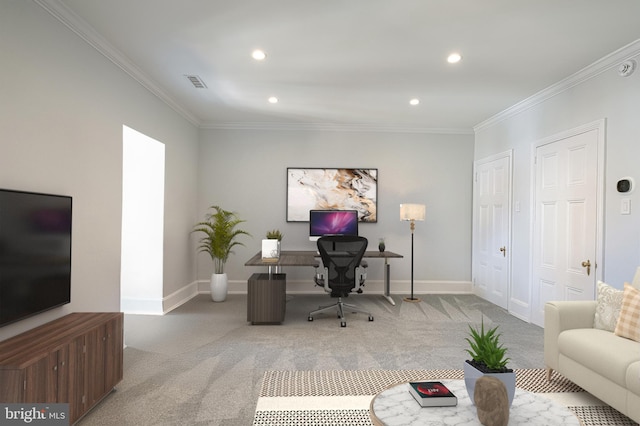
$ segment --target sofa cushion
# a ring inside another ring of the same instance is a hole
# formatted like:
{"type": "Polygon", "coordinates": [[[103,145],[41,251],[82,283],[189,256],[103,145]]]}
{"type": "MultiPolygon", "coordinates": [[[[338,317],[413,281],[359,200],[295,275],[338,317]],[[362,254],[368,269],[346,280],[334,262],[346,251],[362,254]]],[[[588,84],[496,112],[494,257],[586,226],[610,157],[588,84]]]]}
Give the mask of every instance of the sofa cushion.
{"type": "Polygon", "coordinates": [[[621,310],[615,330],[616,335],[640,342],[640,291],[629,284],[625,282],[621,310]]]}
{"type": "Polygon", "coordinates": [[[613,333],[598,329],[590,328],[568,330],[561,332],[558,337],[558,346],[560,353],[589,369],[609,379],[622,387],[626,387],[626,376],[628,368],[632,363],[640,361],[640,343],[617,336],[613,333]]]}
{"type": "Polygon", "coordinates": [[[633,393],[640,396],[640,361],[634,363],[628,368],[626,381],[627,383],[627,389],[633,393]]]}
{"type": "Polygon", "coordinates": [[[600,329],[612,332],[615,330],[621,308],[623,295],[623,291],[615,288],[601,281],[597,281],[597,289],[596,310],[594,320],[594,328],[600,329]]]}

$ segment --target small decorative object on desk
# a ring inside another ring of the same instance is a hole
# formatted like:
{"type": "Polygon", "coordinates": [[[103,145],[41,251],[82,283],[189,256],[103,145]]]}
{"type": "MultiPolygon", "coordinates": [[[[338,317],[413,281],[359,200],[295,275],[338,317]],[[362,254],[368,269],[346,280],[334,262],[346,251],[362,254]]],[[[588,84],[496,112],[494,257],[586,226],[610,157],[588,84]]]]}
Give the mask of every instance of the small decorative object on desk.
{"type": "Polygon", "coordinates": [[[280,241],[276,239],[262,239],[262,262],[277,262],[279,258],[280,254],[280,241]]]}
{"type": "Polygon", "coordinates": [[[386,248],[385,241],[385,239],[384,238],[380,238],[378,247],[380,252],[384,252],[386,248]]]}
{"type": "Polygon", "coordinates": [[[438,381],[426,381],[422,382],[410,382],[410,392],[416,401],[423,407],[452,406],[457,405],[457,397],[442,383],[438,381]]]}
{"type": "Polygon", "coordinates": [[[281,247],[282,233],[277,229],[267,231],[266,235],[266,239],[262,239],[262,262],[277,262],[280,255],[281,247]]]}

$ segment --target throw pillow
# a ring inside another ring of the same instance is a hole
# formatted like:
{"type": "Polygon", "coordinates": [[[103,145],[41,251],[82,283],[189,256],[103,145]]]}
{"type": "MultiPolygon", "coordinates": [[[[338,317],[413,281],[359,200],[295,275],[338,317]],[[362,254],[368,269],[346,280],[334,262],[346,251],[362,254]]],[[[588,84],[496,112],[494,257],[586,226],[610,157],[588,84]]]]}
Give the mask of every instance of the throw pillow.
{"type": "Polygon", "coordinates": [[[619,318],[614,333],[619,336],[634,340],[640,342],[640,290],[639,290],[625,282],[624,287],[623,300],[619,318]]]}
{"type": "Polygon", "coordinates": [[[594,328],[614,332],[617,324],[622,304],[623,295],[623,291],[615,288],[601,281],[597,281],[597,299],[596,310],[594,320],[594,328]]]}

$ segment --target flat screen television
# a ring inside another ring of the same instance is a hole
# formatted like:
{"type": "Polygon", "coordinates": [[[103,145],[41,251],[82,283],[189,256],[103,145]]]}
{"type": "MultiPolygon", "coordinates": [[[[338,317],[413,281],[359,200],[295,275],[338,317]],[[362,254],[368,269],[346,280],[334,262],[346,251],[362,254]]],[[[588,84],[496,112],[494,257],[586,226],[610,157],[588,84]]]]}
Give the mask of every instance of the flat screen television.
{"type": "Polygon", "coordinates": [[[326,235],[358,235],[358,212],[355,210],[310,210],[309,219],[309,239],[314,242],[320,237],[326,235]]]}
{"type": "Polygon", "coordinates": [[[72,197],[66,196],[0,189],[0,327],[71,302],[71,261],[72,197]]]}

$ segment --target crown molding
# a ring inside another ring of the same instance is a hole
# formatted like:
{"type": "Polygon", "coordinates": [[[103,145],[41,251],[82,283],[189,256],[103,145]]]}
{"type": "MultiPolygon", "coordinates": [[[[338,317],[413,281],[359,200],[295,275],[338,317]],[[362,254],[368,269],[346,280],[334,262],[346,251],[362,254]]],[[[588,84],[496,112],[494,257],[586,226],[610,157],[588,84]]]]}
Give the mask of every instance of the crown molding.
{"type": "Polygon", "coordinates": [[[85,21],[71,10],[63,3],[59,0],[34,0],[34,2],[40,6],[91,46],[130,76],[136,81],[160,99],[188,121],[196,126],[200,126],[200,120],[174,100],[165,92],[148,76],[128,58],[108,42],[85,21]]]}
{"type": "Polygon", "coordinates": [[[619,66],[619,64],[640,54],[640,38],[602,58],[570,76],[552,85],[514,105],[473,127],[474,132],[486,129],[529,109],[569,89],[595,77],[612,68],[619,66]]]}
{"type": "Polygon", "coordinates": [[[353,132],[397,133],[443,134],[459,134],[474,135],[473,129],[468,128],[423,128],[407,126],[393,125],[340,123],[315,123],[311,122],[301,123],[284,122],[280,123],[262,122],[222,122],[220,123],[204,123],[199,127],[202,129],[225,130],[264,130],[271,131],[275,130],[286,131],[330,131],[353,132]]]}

